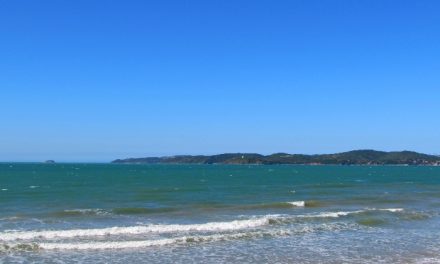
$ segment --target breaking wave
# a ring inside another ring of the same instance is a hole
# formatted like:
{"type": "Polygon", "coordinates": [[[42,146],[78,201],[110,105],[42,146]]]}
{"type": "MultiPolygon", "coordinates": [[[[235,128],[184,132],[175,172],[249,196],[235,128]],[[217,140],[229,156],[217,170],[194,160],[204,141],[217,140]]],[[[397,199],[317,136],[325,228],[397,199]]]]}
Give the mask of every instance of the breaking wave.
{"type": "Polygon", "coordinates": [[[322,225],[313,227],[309,226],[303,226],[294,230],[287,229],[267,230],[268,231],[261,230],[233,233],[206,235],[197,235],[183,236],[179,237],[148,240],[136,240],[114,241],[99,241],[77,242],[41,242],[19,243],[7,245],[8,244],[0,244],[0,252],[23,251],[56,250],[97,250],[120,249],[141,248],[148,247],[172,245],[192,244],[243,239],[253,239],[267,237],[277,237],[288,236],[300,233],[307,233],[319,231],[337,231],[355,228],[353,225],[347,224],[334,223],[332,224],[322,225]]]}
{"type": "Polygon", "coordinates": [[[71,238],[78,237],[98,236],[121,235],[135,235],[149,233],[171,233],[176,232],[213,231],[230,231],[248,228],[253,228],[269,224],[269,217],[263,217],[259,218],[246,220],[236,220],[228,222],[212,222],[200,224],[189,224],[185,225],[179,224],[157,224],[142,226],[114,227],[95,229],[82,229],[60,230],[22,231],[24,232],[6,232],[0,233],[0,241],[22,240],[39,239],[71,238]]]}
{"type": "Polygon", "coordinates": [[[212,222],[197,224],[158,224],[142,225],[122,227],[112,227],[93,229],[48,230],[18,231],[10,231],[0,232],[0,241],[28,240],[43,239],[65,239],[79,237],[108,236],[123,235],[137,235],[151,233],[163,234],[166,233],[191,232],[218,232],[233,231],[256,228],[268,225],[280,224],[284,223],[293,222],[300,219],[319,218],[335,218],[372,211],[387,211],[392,213],[404,211],[402,208],[378,209],[369,209],[353,211],[327,212],[323,212],[314,214],[296,215],[266,215],[243,220],[236,220],[221,222],[212,222]]]}
{"type": "Polygon", "coordinates": [[[322,204],[320,202],[312,200],[310,201],[304,201],[300,200],[302,201],[297,201],[279,202],[267,203],[259,204],[255,204],[243,206],[240,208],[249,209],[280,209],[285,208],[306,207],[318,207],[322,204]]]}

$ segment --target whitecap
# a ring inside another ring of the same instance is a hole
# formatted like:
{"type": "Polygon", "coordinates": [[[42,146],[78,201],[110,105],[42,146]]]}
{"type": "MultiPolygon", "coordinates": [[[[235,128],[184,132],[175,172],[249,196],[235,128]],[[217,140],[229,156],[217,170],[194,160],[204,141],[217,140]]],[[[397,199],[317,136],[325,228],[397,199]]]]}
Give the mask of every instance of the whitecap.
{"type": "Polygon", "coordinates": [[[103,241],[71,242],[33,242],[28,244],[18,243],[7,245],[8,248],[13,250],[17,245],[21,245],[21,248],[27,248],[31,250],[39,249],[48,250],[111,250],[118,249],[141,248],[147,247],[188,244],[235,240],[238,239],[254,239],[266,237],[275,237],[288,236],[300,233],[309,233],[319,231],[337,231],[356,228],[358,227],[351,224],[334,223],[315,226],[304,226],[293,229],[286,229],[264,230],[253,231],[233,233],[206,235],[194,235],[171,238],[167,238],[147,240],[135,240],[113,241],[103,241]]]}
{"type": "Polygon", "coordinates": [[[383,211],[396,212],[401,212],[405,210],[402,208],[387,208],[385,209],[372,209],[375,210],[383,211]]]}
{"type": "Polygon", "coordinates": [[[287,203],[297,207],[304,207],[305,205],[305,201],[293,201],[291,202],[287,202],[287,203]]]}
{"type": "Polygon", "coordinates": [[[110,213],[106,211],[105,210],[96,208],[97,209],[69,209],[62,211],[65,213],[69,214],[69,213],[73,214],[78,213],[76,214],[92,215],[90,214],[101,215],[107,215],[110,213]]]}
{"type": "Polygon", "coordinates": [[[163,233],[186,232],[192,232],[203,231],[207,232],[222,231],[230,231],[244,229],[253,228],[269,224],[269,219],[271,218],[265,216],[260,218],[244,220],[236,220],[228,222],[211,222],[200,224],[189,224],[185,225],[179,224],[171,224],[167,225],[163,224],[158,224],[142,226],[114,227],[95,229],[82,229],[60,230],[47,230],[31,231],[9,232],[4,232],[0,233],[0,241],[22,240],[39,239],[69,238],[80,237],[98,236],[119,235],[135,235],[149,233],[163,233]]]}
{"type": "Polygon", "coordinates": [[[357,211],[348,211],[330,212],[326,212],[313,215],[303,215],[303,217],[310,217],[325,218],[329,217],[330,218],[335,218],[343,216],[347,216],[347,215],[359,213],[364,211],[363,210],[359,210],[357,211]]]}
{"type": "Polygon", "coordinates": [[[318,218],[336,218],[375,210],[377,211],[402,212],[403,208],[369,209],[352,211],[324,212],[312,214],[296,215],[270,215],[256,216],[249,219],[228,221],[226,222],[212,222],[197,224],[159,224],[141,225],[121,227],[113,227],[89,229],[52,230],[8,231],[0,232],[0,241],[55,239],[66,239],[80,237],[107,236],[114,236],[137,235],[152,233],[159,234],[201,232],[216,232],[237,231],[247,229],[253,229],[269,225],[288,223],[297,219],[318,218]]]}

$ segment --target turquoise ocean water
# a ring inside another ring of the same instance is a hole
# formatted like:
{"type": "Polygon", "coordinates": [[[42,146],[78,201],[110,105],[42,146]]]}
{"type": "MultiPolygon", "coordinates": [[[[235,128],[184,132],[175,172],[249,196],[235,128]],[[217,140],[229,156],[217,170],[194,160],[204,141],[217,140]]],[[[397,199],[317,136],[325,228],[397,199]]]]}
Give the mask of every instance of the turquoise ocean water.
{"type": "Polygon", "coordinates": [[[302,166],[282,165],[266,166],[250,165],[159,165],[83,164],[46,164],[0,163],[0,263],[7,263],[109,263],[378,263],[440,263],[440,167],[382,166],[302,166]]]}

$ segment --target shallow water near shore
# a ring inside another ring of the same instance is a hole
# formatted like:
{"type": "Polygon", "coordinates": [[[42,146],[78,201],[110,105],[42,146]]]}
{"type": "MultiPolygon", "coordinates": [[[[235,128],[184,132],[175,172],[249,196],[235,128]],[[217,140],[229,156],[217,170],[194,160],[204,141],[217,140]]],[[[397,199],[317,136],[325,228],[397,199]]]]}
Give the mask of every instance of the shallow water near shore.
{"type": "Polygon", "coordinates": [[[440,263],[440,167],[375,166],[215,165],[161,165],[0,163],[0,262],[9,263],[43,262],[48,263],[137,263],[141,262],[156,263],[372,263],[440,263]]]}

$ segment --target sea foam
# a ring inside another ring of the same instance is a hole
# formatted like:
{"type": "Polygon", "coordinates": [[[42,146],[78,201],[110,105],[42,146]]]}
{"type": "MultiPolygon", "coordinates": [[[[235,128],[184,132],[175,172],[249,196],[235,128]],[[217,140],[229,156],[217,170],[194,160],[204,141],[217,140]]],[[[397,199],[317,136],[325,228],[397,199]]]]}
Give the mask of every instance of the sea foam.
{"type": "Polygon", "coordinates": [[[21,251],[54,250],[106,250],[123,249],[138,248],[173,245],[192,244],[243,239],[255,239],[269,237],[278,237],[287,236],[304,233],[309,233],[319,231],[337,231],[356,228],[358,227],[354,225],[345,223],[334,223],[328,224],[309,226],[296,226],[292,229],[252,230],[234,233],[224,233],[208,235],[198,234],[200,235],[193,235],[170,238],[155,239],[149,240],[134,240],[104,241],[100,240],[96,241],[78,242],[53,242],[49,241],[41,242],[33,242],[23,243],[23,242],[8,244],[0,244],[0,252],[21,251]]]}
{"type": "Polygon", "coordinates": [[[287,202],[287,203],[296,207],[304,207],[305,205],[305,201],[294,201],[292,202],[287,202]]]}
{"type": "Polygon", "coordinates": [[[207,242],[224,241],[245,238],[254,238],[270,236],[283,236],[291,234],[286,230],[275,230],[273,231],[259,231],[223,234],[205,235],[183,236],[184,237],[169,238],[150,240],[110,241],[73,242],[71,243],[58,242],[24,243],[19,243],[8,245],[3,245],[3,251],[26,250],[37,250],[41,249],[50,250],[96,250],[115,249],[138,248],[157,246],[162,246],[174,244],[197,243],[207,242]]]}
{"type": "Polygon", "coordinates": [[[207,232],[210,231],[230,231],[257,227],[269,224],[269,217],[260,217],[260,218],[244,220],[236,220],[228,222],[212,222],[200,224],[189,224],[185,225],[179,224],[171,224],[167,225],[161,224],[142,226],[114,227],[95,229],[82,229],[60,230],[47,230],[33,231],[11,232],[6,232],[0,233],[0,241],[22,240],[39,239],[70,238],[78,237],[97,236],[120,235],[135,235],[149,233],[163,233],[203,231],[207,232]]]}
{"type": "Polygon", "coordinates": [[[300,219],[315,218],[335,218],[371,211],[377,211],[402,212],[403,208],[390,208],[386,209],[369,209],[353,211],[323,212],[315,214],[295,215],[266,215],[244,220],[236,220],[225,222],[212,222],[197,224],[160,224],[142,225],[122,227],[112,227],[93,229],[48,230],[22,231],[8,231],[0,233],[0,241],[29,240],[34,240],[66,239],[78,237],[109,236],[138,235],[150,233],[155,233],[159,234],[183,232],[218,232],[233,231],[256,228],[268,225],[287,223],[300,219]]]}

